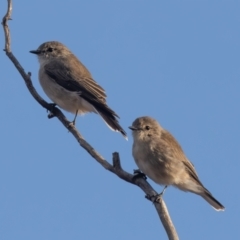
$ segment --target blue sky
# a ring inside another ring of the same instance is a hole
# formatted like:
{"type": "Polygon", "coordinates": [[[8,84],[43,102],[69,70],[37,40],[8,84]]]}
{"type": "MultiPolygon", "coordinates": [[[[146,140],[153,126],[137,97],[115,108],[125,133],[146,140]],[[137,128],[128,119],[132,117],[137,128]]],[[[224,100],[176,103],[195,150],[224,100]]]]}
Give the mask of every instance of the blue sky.
{"type": "MultiPolygon", "coordinates": [[[[121,116],[120,123],[130,136],[128,142],[119,134],[109,130],[99,116],[91,113],[77,119],[77,127],[87,141],[110,162],[114,151],[119,151],[123,168],[131,173],[136,167],[131,152],[132,138],[128,127],[136,117],[147,115],[152,116],[174,135],[182,146],[187,156],[194,164],[202,182],[226,208],[226,212],[216,212],[199,196],[170,187],[165,193],[164,198],[180,239],[239,239],[240,194],[239,189],[240,150],[239,141],[240,131],[239,94],[240,65],[240,30],[239,1],[146,1],[137,0],[121,1],[72,1],[32,1],[14,1],[12,17],[13,21],[9,22],[12,40],[12,50],[26,71],[31,71],[34,85],[43,98],[50,102],[38,83],[38,61],[29,51],[37,48],[41,43],[51,40],[58,40],[70,48],[91,72],[94,78],[106,91],[108,104],[121,116]]],[[[123,181],[103,168],[82,149],[56,118],[48,120],[46,111],[32,98],[19,74],[2,51],[0,58],[1,66],[0,97],[1,120],[0,129],[0,141],[1,145],[0,162],[0,238],[5,240],[100,239],[166,239],[166,235],[153,205],[144,198],[144,193],[138,188],[123,181]]],[[[0,17],[5,14],[7,1],[0,1],[0,17]]],[[[4,33],[0,30],[0,45],[4,48],[4,33]]],[[[163,189],[149,180],[153,187],[159,192],[163,189]]],[[[71,120],[74,116],[66,112],[67,117],[71,120]]]]}

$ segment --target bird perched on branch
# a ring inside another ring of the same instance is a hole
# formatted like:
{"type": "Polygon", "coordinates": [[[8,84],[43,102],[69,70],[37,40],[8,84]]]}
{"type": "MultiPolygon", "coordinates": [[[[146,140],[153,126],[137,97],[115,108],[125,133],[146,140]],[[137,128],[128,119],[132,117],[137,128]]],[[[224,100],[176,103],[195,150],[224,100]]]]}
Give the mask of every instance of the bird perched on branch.
{"type": "Polygon", "coordinates": [[[129,128],[132,129],[133,141],[134,139],[132,151],[135,161],[140,170],[156,183],[167,186],[172,185],[184,191],[189,191],[199,195],[205,199],[215,210],[219,211],[225,209],[223,205],[215,199],[212,195],[203,185],[200,181],[193,165],[186,157],[181,147],[172,135],[161,127],[157,121],[150,117],[145,116],[136,119],[129,128]]]}
{"type": "Polygon", "coordinates": [[[101,116],[110,129],[120,132],[126,139],[127,137],[126,133],[120,125],[117,119],[119,116],[106,104],[106,94],[103,88],[95,82],[90,73],[87,69],[69,49],[61,43],[56,41],[49,41],[51,42],[46,42],[40,45],[37,50],[29,51],[32,53],[37,55],[40,64],[39,75],[39,80],[42,87],[47,96],[56,104],[61,108],[67,111],[75,114],[74,123],[78,114],[83,114],[89,112],[93,112],[101,116]]]}

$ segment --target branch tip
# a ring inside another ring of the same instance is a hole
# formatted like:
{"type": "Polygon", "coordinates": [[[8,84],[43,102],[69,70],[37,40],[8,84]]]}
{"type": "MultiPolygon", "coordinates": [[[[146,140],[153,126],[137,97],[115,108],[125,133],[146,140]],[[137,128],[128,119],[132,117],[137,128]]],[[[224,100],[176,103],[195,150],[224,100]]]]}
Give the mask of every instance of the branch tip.
{"type": "Polygon", "coordinates": [[[113,155],[113,160],[112,158],[113,162],[113,166],[116,170],[117,169],[121,170],[122,169],[120,160],[119,153],[118,152],[114,152],[113,155]]]}

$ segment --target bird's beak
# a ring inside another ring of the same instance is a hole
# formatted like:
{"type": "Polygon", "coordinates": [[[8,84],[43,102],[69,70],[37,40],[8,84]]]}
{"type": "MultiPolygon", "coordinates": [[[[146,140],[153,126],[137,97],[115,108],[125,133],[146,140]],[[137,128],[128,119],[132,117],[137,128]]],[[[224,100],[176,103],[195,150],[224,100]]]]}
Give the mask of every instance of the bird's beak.
{"type": "Polygon", "coordinates": [[[30,53],[37,54],[37,55],[41,53],[41,51],[37,50],[31,50],[30,53]]]}
{"type": "Polygon", "coordinates": [[[130,129],[133,131],[139,130],[135,127],[131,126],[129,126],[129,130],[130,129]]]}

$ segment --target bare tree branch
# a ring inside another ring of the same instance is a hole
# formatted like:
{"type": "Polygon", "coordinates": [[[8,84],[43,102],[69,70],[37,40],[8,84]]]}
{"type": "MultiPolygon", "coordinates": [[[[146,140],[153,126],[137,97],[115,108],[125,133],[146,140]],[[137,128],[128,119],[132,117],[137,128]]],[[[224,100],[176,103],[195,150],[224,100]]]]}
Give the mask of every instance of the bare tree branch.
{"type": "MultiPolygon", "coordinates": [[[[79,143],[81,147],[85,149],[92,157],[106,169],[115,174],[120,178],[126,181],[139,187],[144,191],[146,195],[151,196],[156,196],[157,193],[144,178],[134,177],[134,175],[127,172],[122,169],[119,155],[117,152],[113,153],[113,166],[108,162],[87,142],[84,139],[77,129],[75,127],[65,116],[59,109],[51,104],[47,103],[37,92],[34,87],[31,80],[31,73],[26,73],[21,65],[12,53],[11,50],[11,44],[10,31],[8,25],[8,20],[11,20],[12,6],[12,0],[7,0],[8,4],[7,11],[5,15],[2,20],[3,27],[5,36],[5,50],[6,54],[15,66],[23,78],[27,87],[29,91],[33,97],[39,104],[50,112],[49,118],[53,116],[57,117],[61,122],[72,134],[79,143]]],[[[166,206],[162,198],[159,198],[158,202],[153,202],[162,223],[170,240],[179,240],[178,236],[169,214],[166,206]]]]}

